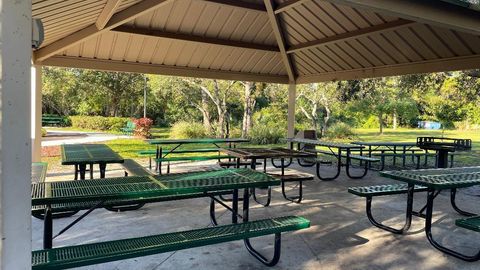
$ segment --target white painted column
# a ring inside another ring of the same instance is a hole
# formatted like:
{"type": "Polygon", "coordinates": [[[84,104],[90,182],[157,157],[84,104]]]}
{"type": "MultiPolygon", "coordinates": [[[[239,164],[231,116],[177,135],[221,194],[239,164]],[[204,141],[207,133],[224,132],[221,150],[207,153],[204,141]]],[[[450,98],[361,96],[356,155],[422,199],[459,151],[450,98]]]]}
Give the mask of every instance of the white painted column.
{"type": "Polygon", "coordinates": [[[288,128],[287,137],[292,139],[295,135],[295,118],[296,88],[296,84],[289,84],[288,91],[288,115],[287,122],[288,128]]]}
{"type": "Polygon", "coordinates": [[[31,70],[32,74],[31,79],[31,130],[32,152],[32,162],[41,162],[41,144],[42,136],[41,132],[42,122],[42,66],[32,66],[31,70]]]}
{"type": "Polygon", "coordinates": [[[0,242],[0,270],[24,270],[31,269],[31,218],[30,214],[31,204],[30,192],[31,178],[31,150],[30,127],[30,96],[31,40],[31,0],[0,0],[0,121],[0,242]]]}

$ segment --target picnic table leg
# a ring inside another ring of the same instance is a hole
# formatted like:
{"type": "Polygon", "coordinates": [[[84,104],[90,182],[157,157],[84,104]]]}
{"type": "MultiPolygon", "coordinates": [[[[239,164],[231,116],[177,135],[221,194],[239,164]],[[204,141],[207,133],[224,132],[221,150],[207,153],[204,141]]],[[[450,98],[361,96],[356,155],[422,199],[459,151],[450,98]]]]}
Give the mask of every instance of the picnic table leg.
{"type": "Polygon", "coordinates": [[[336,174],[332,177],[322,177],[320,173],[320,166],[321,162],[317,161],[316,166],[316,173],[318,178],[323,181],[330,181],[335,179],[340,175],[342,162],[341,161],[341,148],[339,148],[337,154],[337,170],[336,174]]]}
{"type": "MultiPolygon", "coordinates": [[[[265,207],[269,206],[269,205],[271,201],[271,188],[270,185],[267,189],[267,201],[264,203],[260,202],[257,198],[256,193],[256,188],[252,188],[252,194],[254,201],[261,205],[265,207]]],[[[255,170],[256,168],[256,159],[252,159],[251,162],[251,169],[255,170]]],[[[272,161],[273,163],[273,160],[272,161]]],[[[266,168],[265,169],[266,171],[266,168]]]]}
{"type": "MultiPolygon", "coordinates": [[[[273,266],[277,264],[280,258],[281,252],[281,233],[275,233],[274,244],[274,253],[273,257],[270,261],[264,256],[254,249],[250,242],[250,239],[244,239],[244,243],[249,253],[262,263],[267,266],[273,266]]],[[[248,188],[244,189],[243,202],[243,221],[248,223],[249,217],[249,192],[248,188]]]]}
{"type": "Polygon", "coordinates": [[[466,216],[473,216],[477,215],[477,214],[465,211],[459,208],[456,204],[456,188],[452,188],[450,194],[450,201],[453,209],[459,213],[460,214],[466,216]]]}
{"type": "Polygon", "coordinates": [[[396,164],[396,152],[397,154],[396,148],[398,147],[394,146],[393,147],[393,154],[394,152],[392,164],[394,167],[396,164]]]}
{"type": "Polygon", "coordinates": [[[85,180],[86,166],[86,164],[79,164],[78,167],[79,167],[80,179],[81,180],[85,180]]]}
{"type": "Polygon", "coordinates": [[[429,188],[427,195],[427,208],[425,222],[425,231],[427,238],[432,245],[437,249],[445,253],[465,261],[469,261],[471,262],[476,261],[480,259],[480,251],[473,255],[465,255],[451,249],[445,247],[440,244],[433,239],[432,230],[432,226],[433,204],[435,196],[435,190],[429,188]]]}
{"type": "Polygon", "coordinates": [[[75,166],[74,164],[74,180],[78,180],[78,177],[79,171],[77,163],[75,166]]]}
{"type": "Polygon", "coordinates": [[[238,211],[238,189],[234,189],[233,191],[232,198],[232,222],[233,224],[238,223],[238,215],[237,217],[238,211]]]}
{"type": "Polygon", "coordinates": [[[406,147],[404,144],[403,148],[402,163],[403,167],[407,166],[406,165],[406,147]]]}
{"type": "Polygon", "coordinates": [[[409,183],[408,188],[407,196],[406,219],[404,225],[401,229],[396,229],[389,226],[387,226],[375,220],[375,219],[372,214],[371,208],[372,202],[372,197],[370,196],[366,197],[366,209],[367,217],[372,224],[377,227],[395,234],[402,234],[407,231],[408,231],[411,225],[413,209],[413,205],[414,185],[409,183]]]}
{"type": "Polygon", "coordinates": [[[89,165],[90,175],[90,179],[91,179],[95,178],[93,176],[93,163],[90,163],[89,165]]]}
{"type": "Polygon", "coordinates": [[[362,178],[368,173],[369,163],[368,161],[365,161],[364,167],[364,171],[361,175],[357,176],[355,176],[351,175],[350,170],[350,161],[351,163],[350,154],[351,150],[349,149],[347,149],[346,166],[346,173],[349,178],[356,179],[360,179],[362,178]]]}
{"type": "Polygon", "coordinates": [[[100,178],[105,178],[106,167],[106,163],[102,162],[100,163],[99,164],[100,174],[100,178]]]}
{"type": "Polygon", "coordinates": [[[51,249],[53,245],[53,221],[52,214],[51,205],[47,205],[45,209],[44,222],[44,229],[43,248],[46,249],[51,249]]]}

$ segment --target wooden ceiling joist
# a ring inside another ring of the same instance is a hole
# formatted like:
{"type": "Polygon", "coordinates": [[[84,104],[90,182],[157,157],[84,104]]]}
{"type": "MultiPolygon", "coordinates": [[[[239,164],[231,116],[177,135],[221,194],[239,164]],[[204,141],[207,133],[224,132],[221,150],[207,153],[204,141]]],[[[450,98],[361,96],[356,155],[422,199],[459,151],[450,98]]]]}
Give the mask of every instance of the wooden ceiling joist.
{"type": "Polygon", "coordinates": [[[374,33],[379,33],[387,31],[390,31],[411,25],[416,23],[408,20],[401,19],[397,20],[378,25],[373,26],[365,28],[328,37],[322,39],[304,43],[292,46],[288,48],[287,53],[289,54],[318,47],[338,42],[370,35],[374,33]]]}
{"type": "Polygon", "coordinates": [[[265,5],[270,23],[271,23],[274,35],[276,39],[281,56],[282,60],[284,63],[288,76],[290,83],[295,83],[295,75],[292,63],[290,57],[286,51],[286,45],[284,35],[283,37],[283,32],[280,26],[280,23],[274,12],[274,7],[273,9],[274,3],[270,0],[264,0],[265,5]]]}
{"type": "Polygon", "coordinates": [[[200,36],[196,36],[185,34],[168,32],[139,28],[128,26],[120,26],[111,30],[112,32],[123,33],[145,36],[161,38],[191,42],[205,44],[210,44],[222,46],[226,46],[236,48],[240,48],[256,50],[268,51],[279,52],[279,49],[276,47],[267,45],[259,44],[255,44],[239,41],[225,40],[221,39],[204,37],[200,36]]]}
{"type": "Polygon", "coordinates": [[[95,23],[81,30],[76,32],[49,45],[34,52],[34,61],[37,63],[43,61],[48,58],[82,42],[90,38],[97,36],[123,24],[171,2],[174,0],[150,0],[146,1],[143,1],[113,15],[105,27],[99,31],[95,23]]]}
{"type": "Polygon", "coordinates": [[[442,27],[458,31],[476,35],[480,35],[480,17],[478,11],[470,10],[466,8],[454,6],[442,1],[429,1],[407,0],[397,1],[399,0],[324,0],[335,4],[339,4],[372,11],[387,15],[394,16],[431,25],[442,27]]]}
{"type": "Polygon", "coordinates": [[[55,56],[45,60],[45,61],[40,64],[47,66],[67,67],[108,71],[126,72],[150,74],[157,74],[175,76],[216,79],[229,80],[236,80],[262,82],[279,83],[289,83],[289,78],[284,75],[276,75],[253,73],[208,69],[161,65],[155,64],[147,64],[121,61],[94,59],[60,56],[55,56]]]}
{"type": "Polygon", "coordinates": [[[277,6],[275,10],[275,14],[278,14],[286,11],[296,6],[302,5],[302,4],[313,0],[289,0],[284,2],[283,2],[277,6]]]}
{"type": "Polygon", "coordinates": [[[256,11],[266,12],[265,6],[258,4],[250,2],[246,2],[239,0],[201,0],[203,1],[210,2],[222,5],[231,6],[244,9],[256,11]]]}
{"type": "Polygon", "coordinates": [[[95,23],[98,30],[100,30],[104,28],[115,12],[122,1],[123,0],[108,0],[99,16],[98,17],[96,23],[95,23]]]}

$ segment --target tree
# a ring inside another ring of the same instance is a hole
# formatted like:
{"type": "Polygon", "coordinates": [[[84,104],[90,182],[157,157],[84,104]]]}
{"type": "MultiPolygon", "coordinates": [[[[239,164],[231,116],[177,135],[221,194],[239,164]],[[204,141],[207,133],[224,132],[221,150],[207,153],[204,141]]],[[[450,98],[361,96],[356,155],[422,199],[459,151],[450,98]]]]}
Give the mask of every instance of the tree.
{"type": "Polygon", "coordinates": [[[241,137],[244,138],[248,136],[252,127],[252,117],[253,115],[256,102],[256,93],[257,87],[255,83],[253,82],[240,82],[244,87],[244,111],[242,121],[242,128],[241,137]]]}
{"type": "Polygon", "coordinates": [[[321,125],[321,135],[324,136],[327,130],[329,121],[331,117],[333,107],[339,102],[340,96],[337,90],[337,83],[329,82],[331,83],[316,83],[299,86],[299,92],[297,99],[300,109],[307,119],[309,119],[314,130],[318,130],[318,125],[320,121],[320,117],[324,118],[321,125]]]}

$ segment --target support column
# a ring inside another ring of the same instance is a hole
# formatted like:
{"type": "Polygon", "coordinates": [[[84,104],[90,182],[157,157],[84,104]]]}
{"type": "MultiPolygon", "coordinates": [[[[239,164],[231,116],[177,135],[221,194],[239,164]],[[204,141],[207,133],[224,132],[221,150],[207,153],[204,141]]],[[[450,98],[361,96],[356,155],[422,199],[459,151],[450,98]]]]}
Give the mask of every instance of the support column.
{"type": "Polygon", "coordinates": [[[288,116],[287,120],[288,130],[287,137],[292,139],[295,135],[295,118],[296,88],[296,84],[289,84],[288,91],[288,116]]]}
{"type": "Polygon", "coordinates": [[[31,32],[32,23],[31,0],[0,0],[0,136],[0,247],[0,270],[24,270],[31,269],[31,218],[30,214],[31,204],[30,190],[31,186],[31,156],[30,111],[30,74],[32,50],[31,46],[32,30],[31,32]]]}
{"type": "Polygon", "coordinates": [[[41,162],[41,144],[42,136],[41,132],[42,124],[42,66],[32,66],[31,71],[32,71],[31,86],[31,130],[32,152],[32,162],[41,162]]]}

